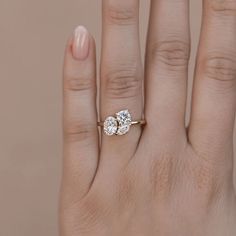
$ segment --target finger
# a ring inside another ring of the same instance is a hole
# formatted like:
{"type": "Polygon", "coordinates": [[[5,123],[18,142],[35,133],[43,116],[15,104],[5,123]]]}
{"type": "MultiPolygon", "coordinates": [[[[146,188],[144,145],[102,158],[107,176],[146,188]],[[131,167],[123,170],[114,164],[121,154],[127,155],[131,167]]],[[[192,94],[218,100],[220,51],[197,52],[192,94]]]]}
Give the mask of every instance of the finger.
{"type": "Polygon", "coordinates": [[[187,86],[188,65],[190,41],[189,22],[189,0],[183,0],[171,1],[169,0],[151,0],[151,7],[148,38],[147,42],[146,69],[146,91],[145,114],[147,121],[147,129],[148,137],[153,137],[148,133],[149,129],[155,136],[155,140],[164,139],[179,139],[179,135],[185,135],[185,115],[187,86]]]}
{"type": "Polygon", "coordinates": [[[96,99],[96,82],[95,47],[93,39],[85,28],[80,25],[75,31],[73,40],[72,38],[69,43],[66,50],[64,68],[64,164],[63,185],[65,196],[79,200],[78,199],[87,193],[96,171],[98,159],[98,143],[97,122],[96,99]]]}
{"type": "MultiPolygon", "coordinates": [[[[226,0],[222,1],[210,0],[204,0],[203,23],[196,68],[196,76],[194,86],[191,120],[189,131],[189,138],[195,150],[199,151],[201,156],[205,156],[209,160],[210,156],[214,159],[218,156],[221,158],[229,155],[222,154],[227,149],[231,157],[232,152],[233,128],[235,115],[236,95],[236,45],[236,1],[226,0]]],[[[230,166],[232,160],[230,158],[230,166]]]]}
{"type": "MultiPolygon", "coordinates": [[[[139,1],[137,0],[122,0],[118,1],[114,0],[103,0],[103,29],[102,52],[101,75],[101,119],[104,120],[107,116],[112,115],[121,110],[128,109],[131,114],[133,119],[141,119],[142,111],[142,73],[141,58],[140,54],[138,21],[139,1]]],[[[109,155],[114,157],[118,156],[126,158],[127,156],[131,156],[135,150],[139,139],[141,130],[139,126],[133,126],[127,135],[121,136],[108,137],[103,134],[102,143],[102,150],[103,156],[109,155]]]]}

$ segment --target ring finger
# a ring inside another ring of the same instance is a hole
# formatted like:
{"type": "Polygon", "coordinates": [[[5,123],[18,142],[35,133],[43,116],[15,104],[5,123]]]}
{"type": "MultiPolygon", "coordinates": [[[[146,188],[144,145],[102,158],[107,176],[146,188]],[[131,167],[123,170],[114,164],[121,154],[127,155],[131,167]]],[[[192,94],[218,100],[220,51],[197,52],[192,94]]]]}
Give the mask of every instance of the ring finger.
{"type": "MultiPolygon", "coordinates": [[[[101,120],[105,120],[107,116],[112,116],[116,113],[122,110],[128,109],[133,119],[141,120],[142,112],[142,73],[142,66],[140,53],[139,34],[139,26],[138,22],[139,12],[139,0],[103,0],[103,26],[102,43],[101,76],[101,120]]],[[[109,137],[105,135],[102,136],[102,157],[115,157],[117,156],[126,158],[134,153],[140,137],[141,131],[140,127],[134,126],[127,134],[122,137],[118,135],[113,137],[109,137]]]]}

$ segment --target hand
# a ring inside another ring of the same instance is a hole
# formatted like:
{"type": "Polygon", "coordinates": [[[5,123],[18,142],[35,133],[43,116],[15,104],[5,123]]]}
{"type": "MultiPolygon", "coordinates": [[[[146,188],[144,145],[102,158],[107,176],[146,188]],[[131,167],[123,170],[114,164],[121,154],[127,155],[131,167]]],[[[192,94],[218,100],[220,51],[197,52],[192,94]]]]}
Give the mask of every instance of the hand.
{"type": "Polygon", "coordinates": [[[78,27],[69,42],[66,50],[64,70],[64,164],[60,206],[60,231],[63,236],[208,236],[236,236],[236,203],[233,185],[233,133],[236,99],[236,0],[204,0],[203,21],[194,81],[191,119],[187,130],[185,124],[188,65],[190,47],[189,8],[188,0],[152,0],[144,71],[142,65],[139,41],[138,16],[139,0],[103,0],[103,23],[100,90],[100,120],[97,116],[96,99],[96,79],[95,44],[92,37],[84,27],[78,27]],[[128,108],[134,120],[140,120],[143,113],[147,124],[143,127],[139,125],[132,126],[127,134],[122,136],[107,136],[101,132],[101,146],[96,120],[104,121],[106,117],[128,108]],[[143,83],[145,90],[143,94],[143,83]]]}

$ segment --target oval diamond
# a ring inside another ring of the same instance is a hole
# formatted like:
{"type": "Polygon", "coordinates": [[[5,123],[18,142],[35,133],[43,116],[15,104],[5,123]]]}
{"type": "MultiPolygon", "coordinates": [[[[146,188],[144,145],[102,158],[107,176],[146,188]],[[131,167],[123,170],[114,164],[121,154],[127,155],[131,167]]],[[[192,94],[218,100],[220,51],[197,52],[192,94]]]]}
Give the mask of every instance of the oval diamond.
{"type": "Polygon", "coordinates": [[[117,113],[116,114],[117,119],[118,123],[119,124],[118,129],[116,133],[118,135],[122,135],[126,134],[129,130],[131,125],[132,120],[131,115],[128,110],[123,110],[117,113]]]}
{"type": "Polygon", "coordinates": [[[109,136],[115,135],[117,133],[118,125],[117,119],[111,116],[109,118],[108,116],[104,122],[104,133],[109,136]]]}

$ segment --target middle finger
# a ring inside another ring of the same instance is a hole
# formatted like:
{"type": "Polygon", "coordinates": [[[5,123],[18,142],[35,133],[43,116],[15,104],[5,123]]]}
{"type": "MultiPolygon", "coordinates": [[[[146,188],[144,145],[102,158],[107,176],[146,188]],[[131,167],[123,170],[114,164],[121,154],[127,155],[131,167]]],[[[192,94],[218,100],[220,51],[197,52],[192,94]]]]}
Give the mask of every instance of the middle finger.
{"type": "MultiPolygon", "coordinates": [[[[168,141],[184,140],[180,137],[186,137],[185,124],[185,116],[186,102],[188,67],[188,63],[190,47],[189,12],[189,0],[151,0],[151,10],[147,46],[146,69],[146,77],[147,79],[146,92],[145,114],[148,124],[146,131],[150,130],[151,134],[155,136],[155,140],[159,143],[163,139],[168,141]]],[[[148,137],[153,138],[148,131],[148,137]]]]}

